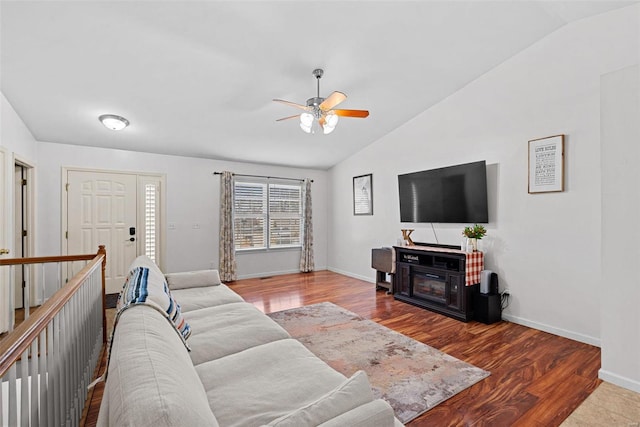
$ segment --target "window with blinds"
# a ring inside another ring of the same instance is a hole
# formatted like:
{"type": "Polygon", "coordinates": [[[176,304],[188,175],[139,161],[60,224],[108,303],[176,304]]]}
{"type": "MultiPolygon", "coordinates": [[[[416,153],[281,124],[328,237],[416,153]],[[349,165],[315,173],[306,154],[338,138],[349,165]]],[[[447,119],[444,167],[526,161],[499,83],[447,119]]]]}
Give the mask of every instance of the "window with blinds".
{"type": "Polygon", "coordinates": [[[234,183],[234,234],[235,246],[237,250],[248,249],[268,249],[273,248],[296,247],[301,246],[302,222],[302,184],[287,184],[267,181],[259,182],[236,179],[234,183]]]}
{"type": "Polygon", "coordinates": [[[157,185],[154,183],[146,183],[144,187],[144,252],[152,261],[156,262],[157,235],[156,230],[158,201],[157,198],[157,185]]]}

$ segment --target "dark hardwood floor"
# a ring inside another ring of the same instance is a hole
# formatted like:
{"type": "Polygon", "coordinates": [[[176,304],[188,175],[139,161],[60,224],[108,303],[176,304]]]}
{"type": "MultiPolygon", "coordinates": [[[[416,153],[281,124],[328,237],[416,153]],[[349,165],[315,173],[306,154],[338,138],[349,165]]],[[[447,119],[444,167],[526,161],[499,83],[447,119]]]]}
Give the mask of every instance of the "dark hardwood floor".
{"type": "MultiPolygon", "coordinates": [[[[383,291],[376,291],[373,284],[327,271],[276,276],[270,278],[241,280],[228,285],[246,300],[267,313],[327,301],[334,303],[467,362],[491,372],[491,376],[437,406],[408,424],[411,427],[428,426],[557,426],[600,384],[596,374],[600,366],[600,348],[584,344],[508,322],[486,325],[476,322],[465,323],[395,300],[383,291]]],[[[97,386],[91,398],[82,425],[94,427],[102,394],[102,386],[97,386]]]]}

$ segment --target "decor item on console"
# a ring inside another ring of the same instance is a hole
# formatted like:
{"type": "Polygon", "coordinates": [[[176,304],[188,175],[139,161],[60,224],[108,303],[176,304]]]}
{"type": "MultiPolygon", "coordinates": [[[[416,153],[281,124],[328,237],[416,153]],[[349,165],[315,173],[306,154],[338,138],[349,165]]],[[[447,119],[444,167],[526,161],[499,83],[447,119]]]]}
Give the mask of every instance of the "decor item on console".
{"type": "Polygon", "coordinates": [[[465,227],[462,233],[467,239],[467,249],[466,247],[467,252],[472,252],[477,251],[477,240],[481,239],[485,236],[487,232],[485,227],[476,223],[473,227],[469,226],[465,227]]]}
{"type": "Polygon", "coordinates": [[[414,243],[411,238],[410,236],[414,229],[401,229],[404,241],[406,242],[406,245],[414,245],[414,243]]]}

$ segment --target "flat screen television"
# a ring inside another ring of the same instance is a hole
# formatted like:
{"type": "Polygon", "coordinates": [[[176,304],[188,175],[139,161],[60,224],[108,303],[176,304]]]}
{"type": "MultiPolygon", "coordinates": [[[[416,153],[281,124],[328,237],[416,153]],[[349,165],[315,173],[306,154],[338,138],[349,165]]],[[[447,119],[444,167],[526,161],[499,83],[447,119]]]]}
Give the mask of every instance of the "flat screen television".
{"type": "Polygon", "coordinates": [[[400,210],[401,222],[418,223],[434,222],[439,223],[488,223],[486,161],[479,161],[470,163],[406,174],[398,175],[400,210]]]}

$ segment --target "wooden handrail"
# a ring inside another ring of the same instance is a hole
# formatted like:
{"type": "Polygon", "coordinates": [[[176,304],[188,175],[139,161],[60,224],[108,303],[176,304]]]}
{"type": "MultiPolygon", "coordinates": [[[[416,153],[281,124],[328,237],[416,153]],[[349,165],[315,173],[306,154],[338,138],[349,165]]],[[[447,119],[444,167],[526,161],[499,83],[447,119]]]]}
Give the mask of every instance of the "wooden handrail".
{"type": "Polygon", "coordinates": [[[77,255],[55,256],[38,257],[24,258],[18,258],[0,259],[0,266],[7,265],[37,264],[44,263],[70,262],[73,261],[86,261],[91,260],[97,255],[93,254],[87,254],[85,255],[77,255]]]}
{"type": "MultiPolygon", "coordinates": [[[[56,292],[38,308],[36,312],[19,325],[0,342],[0,378],[7,371],[45,328],[54,317],[70,299],[88,277],[100,265],[102,269],[103,307],[103,322],[105,321],[104,298],[104,267],[106,260],[105,248],[101,245],[97,255],[88,255],[90,262],[64,286],[56,292]]],[[[54,259],[51,261],[39,261],[43,262],[51,262],[84,260],[83,258],[75,259],[81,256],[61,256],[55,257],[25,258],[32,263],[37,263],[36,259],[54,259]]],[[[102,323],[104,329],[107,323],[102,323]]]]}

